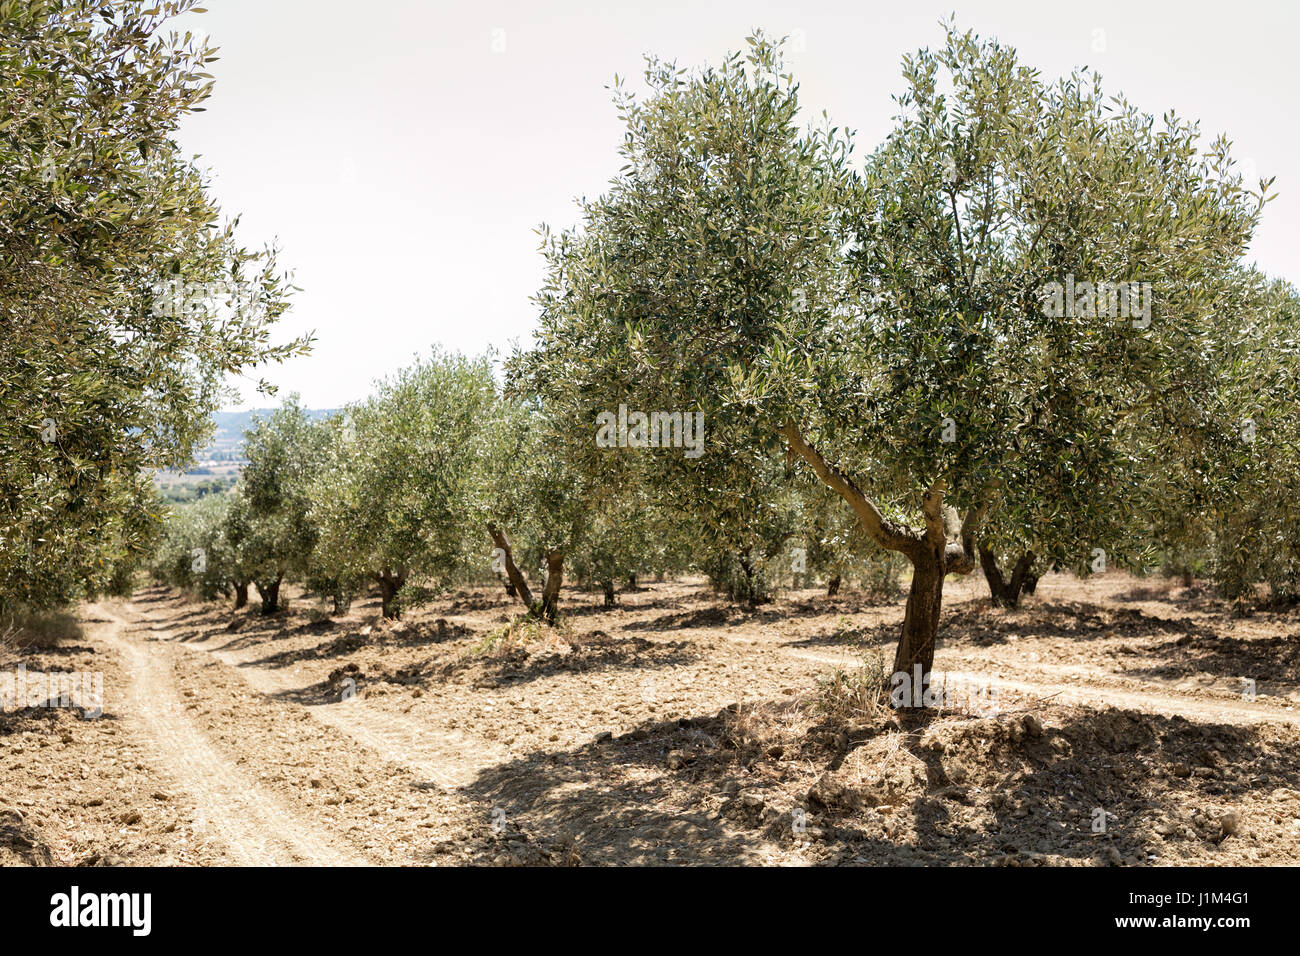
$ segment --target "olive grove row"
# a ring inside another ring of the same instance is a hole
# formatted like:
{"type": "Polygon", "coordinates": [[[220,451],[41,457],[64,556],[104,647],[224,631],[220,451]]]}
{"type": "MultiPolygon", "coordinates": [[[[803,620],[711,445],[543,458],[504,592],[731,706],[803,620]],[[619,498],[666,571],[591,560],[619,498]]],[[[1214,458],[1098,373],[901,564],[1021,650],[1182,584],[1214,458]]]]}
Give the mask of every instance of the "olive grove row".
{"type": "Polygon", "coordinates": [[[500,395],[485,363],[441,358],[402,374],[291,463],[312,477],[298,489],[275,486],[257,460],[266,429],[250,438],[252,463],[237,501],[301,498],[302,529],[318,521],[319,539],[291,568],[333,581],[375,575],[387,594],[414,577],[437,581],[484,559],[484,533],[504,556],[507,577],[536,613],[552,617],[566,561],[603,581],[660,562],[752,570],[799,540],[829,574],[859,538],[911,568],[911,584],[894,669],[931,668],[945,578],[983,566],[996,601],[1014,603],[1045,569],[1165,568],[1212,576],[1227,597],[1246,600],[1263,584],[1292,595],[1298,584],[1297,294],[1289,284],[1263,276],[1245,258],[1271,183],[1243,183],[1224,138],[1203,143],[1197,126],[1170,114],[1159,120],[1104,92],[1088,71],[1047,83],[1005,46],[950,29],[942,48],[905,57],[895,129],[859,162],[850,135],[829,123],[801,127],[797,85],[781,64],[779,46],[760,35],[720,65],[692,71],[649,59],[644,98],[616,86],[624,162],[601,197],[583,202],[578,226],[542,237],[548,269],[534,342],[509,356],[500,395]],[[622,435],[628,409],[678,411],[703,427],[702,454],[622,435]],[[518,566],[541,569],[538,595],[518,566]]]}
{"type": "Polygon", "coordinates": [[[1087,574],[1111,567],[1205,575],[1242,608],[1266,592],[1286,599],[1300,590],[1300,335],[1296,289],[1257,270],[1247,255],[1272,182],[1243,182],[1227,142],[1170,113],[1159,119],[1104,91],[1088,70],[1048,82],[1006,46],[949,28],[942,46],[906,56],[893,131],[866,154],[828,118],[808,126],[778,44],[759,34],[717,66],[691,69],[649,58],[640,97],[615,82],[623,164],[570,230],[541,230],[547,277],[536,297],[535,337],[501,362],[437,353],[381,383],[373,397],[319,423],[291,401],[248,434],[248,466],[234,491],[176,512],[160,533],[161,507],[141,469],[187,462],[227,373],[301,352],[309,343],[267,344],[289,289],[270,252],[243,251],[166,134],[206,93],[205,52],[150,48],[154,14],[126,3],[106,30],[64,11],[34,48],[5,40],[5,68],[26,81],[0,90],[14,116],[0,144],[5,207],[24,211],[3,239],[0,305],[15,334],[6,338],[0,441],[6,536],[0,551],[0,595],[37,605],[122,586],[162,534],[154,571],[169,581],[245,601],[250,584],[273,611],[283,580],[298,580],[342,606],[363,586],[378,586],[387,615],[457,582],[497,574],[533,615],[554,621],[566,576],[601,586],[610,600],[629,574],[699,570],[739,599],[759,600],[779,584],[911,576],[894,671],[930,670],[946,579],[983,568],[995,601],[1012,604],[1051,568],[1087,574]],[[86,73],[121,71],[122,48],[153,69],[102,87],[63,83],[59,64],[81,56],[86,73]],[[226,305],[158,308],[160,270],[187,288],[218,286],[226,305]]]}

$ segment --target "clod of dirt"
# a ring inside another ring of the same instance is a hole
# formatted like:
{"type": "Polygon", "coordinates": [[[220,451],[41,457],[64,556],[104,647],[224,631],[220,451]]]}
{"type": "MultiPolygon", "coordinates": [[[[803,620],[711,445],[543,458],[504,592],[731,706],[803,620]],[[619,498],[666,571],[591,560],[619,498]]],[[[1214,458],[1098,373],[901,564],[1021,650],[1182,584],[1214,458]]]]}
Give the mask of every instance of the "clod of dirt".
{"type": "Polygon", "coordinates": [[[678,770],[683,768],[694,760],[694,755],[686,752],[678,751],[671,751],[666,758],[666,764],[669,770],[678,770]]]}
{"type": "Polygon", "coordinates": [[[347,679],[357,680],[365,676],[358,665],[354,663],[348,663],[347,665],[333,670],[328,674],[328,682],[332,685],[336,685],[347,679]]]}
{"type": "Polygon", "coordinates": [[[1214,750],[1207,749],[1200,752],[1197,756],[1197,762],[1203,766],[1213,769],[1218,768],[1223,762],[1221,754],[1214,750]]]}
{"type": "Polygon", "coordinates": [[[17,809],[1,809],[0,814],[0,866],[54,866],[56,861],[40,832],[17,809]]]}
{"type": "Polygon", "coordinates": [[[721,808],[722,814],[727,817],[738,820],[742,825],[750,827],[759,826],[763,819],[766,799],[763,793],[755,790],[744,790],[739,792],[721,808]]]}
{"type": "Polygon", "coordinates": [[[897,738],[887,736],[874,739],[851,751],[837,769],[824,773],[808,792],[808,799],[829,809],[853,810],[869,807],[901,805],[923,793],[927,785],[926,768],[919,758],[899,745],[897,738]]]}

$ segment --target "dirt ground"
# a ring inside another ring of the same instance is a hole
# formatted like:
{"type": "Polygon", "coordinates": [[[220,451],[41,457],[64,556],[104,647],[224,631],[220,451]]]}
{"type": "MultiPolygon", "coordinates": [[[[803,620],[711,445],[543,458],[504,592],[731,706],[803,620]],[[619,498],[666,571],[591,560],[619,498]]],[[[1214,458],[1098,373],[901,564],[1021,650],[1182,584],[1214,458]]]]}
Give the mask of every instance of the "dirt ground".
{"type": "Polygon", "coordinates": [[[908,717],[889,710],[826,710],[833,675],[891,655],[903,606],[854,593],[793,592],[754,610],[729,606],[697,581],[649,584],[604,610],[599,594],[566,589],[561,629],[506,629],[520,609],[497,587],[460,591],[397,622],[383,622],[371,597],[340,619],[293,591],[290,610],[268,618],[151,587],[127,601],[86,605],[82,640],[0,662],[6,670],[103,672],[104,716],[84,719],[76,707],[28,707],[0,715],[0,864],[155,865],[271,864],[532,865],[687,864],[1239,865],[1300,863],[1300,610],[1263,611],[1241,619],[1198,589],[1111,573],[1085,581],[1052,574],[1018,612],[992,609],[978,577],[948,582],[937,664],[954,705],[908,717]]]}

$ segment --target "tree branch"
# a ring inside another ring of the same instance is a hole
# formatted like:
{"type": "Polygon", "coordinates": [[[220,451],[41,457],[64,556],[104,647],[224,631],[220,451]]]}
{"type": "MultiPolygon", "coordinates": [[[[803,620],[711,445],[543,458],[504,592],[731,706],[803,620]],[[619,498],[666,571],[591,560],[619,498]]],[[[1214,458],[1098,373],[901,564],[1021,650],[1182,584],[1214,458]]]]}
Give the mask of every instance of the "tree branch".
{"type": "Polygon", "coordinates": [[[826,461],[817,449],[805,440],[798,426],[791,420],[778,431],[787,439],[790,451],[805,460],[824,483],[843,498],[853,509],[865,531],[882,547],[912,555],[921,541],[918,534],[885,518],[875,503],[857,487],[849,477],[826,461]]]}
{"type": "Polygon", "coordinates": [[[496,524],[489,523],[487,527],[495,546],[503,551],[503,561],[508,579],[515,588],[520,599],[529,610],[533,611],[535,607],[535,600],[531,590],[513,558],[511,547],[503,531],[496,524]]]}

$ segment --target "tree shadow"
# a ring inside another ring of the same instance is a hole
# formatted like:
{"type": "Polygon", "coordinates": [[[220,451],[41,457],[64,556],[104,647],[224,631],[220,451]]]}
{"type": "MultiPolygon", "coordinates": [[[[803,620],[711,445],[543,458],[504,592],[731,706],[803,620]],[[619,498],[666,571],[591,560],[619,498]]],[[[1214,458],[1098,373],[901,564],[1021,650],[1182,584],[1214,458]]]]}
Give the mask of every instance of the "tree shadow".
{"type": "MultiPolygon", "coordinates": [[[[1191,723],[1181,718],[1126,711],[1057,710],[1051,715],[1055,726],[1029,733],[1020,714],[959,720],[933,714],[885,716],[878,725],[846,732],[831,723],[815,726],[779,755],[805,783],[773,786],[774,776],[761,772],[780,748],[747,746],[734,741],[726,714],[646,721],[619,737],[598,739],[559,753],[537,751],[485,769],[464,789],[540,838],[570,840],[584,863],[600,865],[727,864],[759,862],[764,852],[811,840],[818,843],[812,862],[827,865],[1063,865],[1099,865],[1175,859],[1181,850],[1205,856],[1227,839],[1221,822],[1189,808],[1266,781],[1268,786],[1300,788],[1300,758],[1284,746],[1271,746],[1263,728],[1191,723]],[[886,739],[920,768],[912,789],[892,794],[866,792],[844,805],[815,799],[807,785],[839,770],[857,749],[886,739]],[[1155,819],[1167,822],[1166,833],[1155,830],[1155,819]]],[[[756,706],[781,709],[789,702],[769,701],[756,706]]]]}
{"type": "Polygon", "coordinates": [[[1143,647],[1141,653],[1144,658],[1157,658],[1159,662],[1145,667],[1125,669],[1125,674],[1167,681],[1181,680],[1204,672],[1222,678],[1254,678],[1258,683],[1300,685],[1300,635],[1247,638],[1220,635],[1204,629],[1197,633],[1143,647]]]}
{"type": "MultiPolygon", "coordinates": [[[[245,662],[242,666],[262,666],[280,669],[302,661],[342,657],[351,654],[364,647],[389,648],[405,648],[434,646],[462,638],[472,632],[466,626],[450,623],[441,618],[436,621],[406,626],[401,630],[375,631],[368,635],[353,631],[316,645],[283,650],[245,662]]],[[[294,633],[321,633],[311,630],[309,625],[294,629],[294,633]]],[[[336,624],[328,630],[334,630],[343,625],[336,624]]]]}
{"type": "Polygon", "coordinates": [[[1067,638],[1080,641],[1122,638],[1140,638],[1170,634],[1195,635],[1205,632],[1205,626],[1187,618],[1165,618],[1147,614],[1137,609],[1109,609],[1097,604],[1073,601],[1037,601],[1015,610],[994,611],[987,607],[972,607],[969,603],[956,606],[946,615],[941,627],[951,646],[969,645],[986,646],[1005,643],[1013,636],[1022,643],[1037,638],[1067,638]]]}
{"type": "Polygon", "coordinates": [[[751,621],[753,616],[742,611],[737,607],[713,605],[706,607],[663,614],[647,620],[627,622],[622,625],[622,629],[633,631],[658,631],[716,627],[732,627],[741,626],[751,621]]]}
{"type": "Polygon", "coordinates": [[[513,647],[501,655],[467,655],[441,665],[433,670],[431,678],[446,680],[465,674],[477,675],[476,682],[489,682],[496,686],[524,684],[563,674],[632,670],[655,670],[692,664],[701,657],[688,641],[652,641],[636,636],[612,636],[602,631],[576,635],[566,652],[533,651],[524,647],[513,647]]]}
{"type": "Polygon", "coordinates": [[[779,599],[775,608],[767,612],[777,615],[794,617],[854,614],[889,607],[903,608],[903,600],[898,597],[853,589],[845,589],[833,597],[827,596],[779,599]]]}
{"type": "MultiPolygon", "coordinates": [[[[795,640],[784,641],[782,646],[793,648],[830,648],[854,651],[897,645],[902,617],[898,619],[854,628],[836,628],[808,635],[795,640]]],[[[945,628],[941,626],[937,639],[938,646],[943,646],[946,637],[945,628]]]]}
{"type": "MultiPolygon", "coordinates": [[[[707,717],[685,721],[663,721],[643,724],[630,734],[587,744],[563,753],[535,752],[484,770],[465,789],[468,794],[504,812],[506,820],[517,819],[528,832],[548,840],[572,841],[585,865],[657,865],[686,862],[727,864],[746,860],[756,841],[689,805],[674,805],[672,798],[677,787],[674,775],[648,773],[662,767],[665,753],[673,746],[689,747],[698,736],[718,732],[707,717]],[[697,849],[706,845],[713,848],[716,859],[695,855],[688,859],[674,858],[673,850],[697,849]]],[[[741,779],[738,768],[712,781],[720,785],[741,779]]]]}

